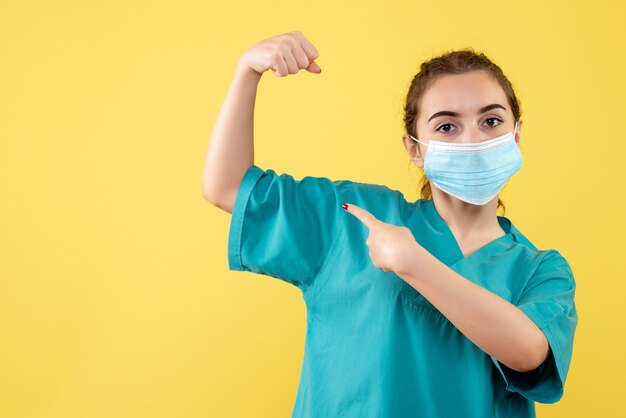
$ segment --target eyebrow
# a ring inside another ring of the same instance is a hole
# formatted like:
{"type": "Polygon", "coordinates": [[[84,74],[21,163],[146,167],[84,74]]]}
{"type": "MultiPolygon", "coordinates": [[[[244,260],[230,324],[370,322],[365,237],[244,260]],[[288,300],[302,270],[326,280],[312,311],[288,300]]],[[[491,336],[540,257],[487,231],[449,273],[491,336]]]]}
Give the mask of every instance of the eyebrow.
{"type": "MultiPolygon", "coordinates": [[[[437,117],[444,116],[451,116],[456,117],[460,116],[460,114],[455,112],[449,111],[439,111],[431,116],[428,120],[428,122],[437,117]]],[[[493,109],[498,108],[500,108],[506,111],[506,108],[500,104],[494,103],[495,104],[491,104],[484,107],[479,110],[478,114],[481,114],[493,109]]]]}

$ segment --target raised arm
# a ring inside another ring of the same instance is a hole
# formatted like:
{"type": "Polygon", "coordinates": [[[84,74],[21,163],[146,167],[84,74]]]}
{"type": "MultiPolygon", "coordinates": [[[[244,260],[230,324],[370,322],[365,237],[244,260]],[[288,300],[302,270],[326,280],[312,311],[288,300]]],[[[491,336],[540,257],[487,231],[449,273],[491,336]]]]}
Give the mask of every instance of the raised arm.
{"type": "Polygon", "coordinates": [[[247,169],[254,164],[253,122],[255,101],[258,84],[263,73],[270,68],[279,77],[297,73],[301,69],[320,74],[321,69],[314,61],[318,56],[318,52],[299,30],[266,39],[256,44],[244,53],[238,61],[233,79],[215,124],[208,148],[202,178],[202,192],[205,199],[231,214],[241,181],[247,169]]]}

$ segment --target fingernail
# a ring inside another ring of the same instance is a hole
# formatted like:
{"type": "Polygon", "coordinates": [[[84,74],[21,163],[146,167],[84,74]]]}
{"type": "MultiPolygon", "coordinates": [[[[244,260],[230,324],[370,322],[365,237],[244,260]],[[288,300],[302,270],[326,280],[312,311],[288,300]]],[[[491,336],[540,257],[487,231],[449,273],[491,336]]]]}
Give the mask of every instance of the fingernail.
{"type": "Polygon", "coordinates": [[[348,204],[343,204],[341,205],[345,211],[346,210],[348,209],[348,204]]]}

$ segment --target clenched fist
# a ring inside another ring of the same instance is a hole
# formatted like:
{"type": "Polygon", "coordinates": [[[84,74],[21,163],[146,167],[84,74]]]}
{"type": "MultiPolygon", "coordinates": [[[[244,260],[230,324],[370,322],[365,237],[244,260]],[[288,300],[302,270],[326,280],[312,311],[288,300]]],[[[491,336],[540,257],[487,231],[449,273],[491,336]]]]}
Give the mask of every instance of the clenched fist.
{"type": "Polygon", "coordinates": [[[281,77],[290,74],[295,74],[301,69],[305,69],[310,72],[318,74],[321,72],[321,68],[314,61],[319,55],[317,50],[306,38],[300,31],[293,31],[265,39],[254,45],[243,54],[239,60],[240,64],[248,67],[261,74],[270,69],[274,72],[274,75],[281,77]]]}

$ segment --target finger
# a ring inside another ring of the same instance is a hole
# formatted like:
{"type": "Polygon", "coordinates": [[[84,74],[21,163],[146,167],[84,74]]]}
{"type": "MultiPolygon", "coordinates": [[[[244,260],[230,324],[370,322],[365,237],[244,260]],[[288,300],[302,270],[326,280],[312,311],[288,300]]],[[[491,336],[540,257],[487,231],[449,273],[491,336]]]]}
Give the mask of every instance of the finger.
{"type": "Polygon", "coordinates": [[[305,69],[310,72],[319,74],[322,71],[318,64],[316,62],[312,61],[308,67],[305,69]]]}
{"type": "Polygon", "coordinates": [[[295,42],[294,43],[291,50],[297,62],[298,66],[298,67],[303,69],[309,67],[310,63],[310,61],[306,54],[299,43],[295,42]]]}
{"type": "Polygon", "coordinates": [[[293,54],[293,52],[290,46],[287,47],[288,50],[284,52],[283,56],[288,68],[290,74],[295,74],[299,71],[299,67],[293,54]]]}
{"type": "Polygon", "coordinates": [[[289,72],[286,64],[282,56],[283,55],[278,54],[274,57],[273,62],[273,67],[274,75],[275,75],[279,77],[289,74],[289,72]]]}
{"type": "Polygon", "coordinates": [[[313,60],[317,58],[319,54],[317,50],[308,40],[301,32],[296,32],[296,37],[298,38],[303,49],[307,55],[309,59],[313,60]]]}
{"type": "Polygon", "coordinates": [[[371,213],[355,205],[351,204],[345,204],[344,209],[359,219],[363,224],[369,228],[371,228],[377,220],[371,213]]]}

